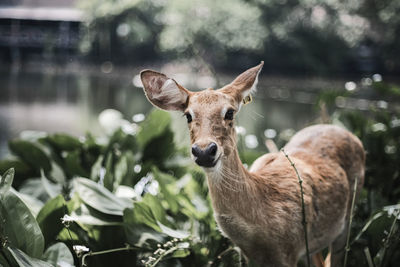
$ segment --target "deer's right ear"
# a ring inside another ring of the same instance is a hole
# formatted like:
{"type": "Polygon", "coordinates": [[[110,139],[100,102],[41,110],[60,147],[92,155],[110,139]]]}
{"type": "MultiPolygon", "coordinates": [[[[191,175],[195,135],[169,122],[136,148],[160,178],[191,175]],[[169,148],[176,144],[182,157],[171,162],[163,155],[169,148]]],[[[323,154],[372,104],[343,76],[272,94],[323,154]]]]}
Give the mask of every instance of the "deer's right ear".
{"type": "Polygon", "coordinates": [[[146,96],[151,103],[156,106],[162,109],[167,110],[176,110],[183,111],[187,108],[190,92],[186,89],[180,85],[174,80],[161,73],[155,71],[149,70],[143,70],[140,74],[141,79],[144,89],[146,96]]]}

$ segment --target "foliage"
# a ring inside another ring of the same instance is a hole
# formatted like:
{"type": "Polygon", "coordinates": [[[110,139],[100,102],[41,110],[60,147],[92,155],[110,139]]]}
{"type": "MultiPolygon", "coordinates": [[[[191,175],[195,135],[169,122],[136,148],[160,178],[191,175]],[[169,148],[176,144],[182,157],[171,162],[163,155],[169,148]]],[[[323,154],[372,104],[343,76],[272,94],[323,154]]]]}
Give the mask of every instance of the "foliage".
{"type": "MultiPolygon", "coordinates": [[[[89,133],[84,137],[78,138],[64,134],[30,133],[10,142],[10,150],[14,155],[0,161],[0,220],[0,264],[4,266],[141,266],[238,266],[239,256],[233,245],[220,234],[214,220],[204,173],[188,160],[186,150],[176,146],[170,126],[171,119],[168,113],[155,109],[140,125],[124,122],[115,128],[115,119],[108,125],[109,133],[106,137],[94,137],[89,133]]],[[[373,261],[376,266],[396,266],[400,259],[399,221],[400,217],[399,163],[400,157],[399,111],[376,109],[363,114],[335,109],[332,117],[334,122],[338,119],[361,138],[368,153],[365,187],[361,193],[353,222],[348,266],[367,266],[373,261]]],[[[330,93],[320,97],[320,101],[326,100],[328,106],[335,103],[334,98],[341,97],[351,98],[351,94],[330,93]]],[[[381,83],[377,92],[390,93],[394,90],[381,90],[386,85],[381,83]]],[[[241,151],[242,156],[251,151],[241,151]]]]}
{"type": "Polygon", "coordinates": [[[263,58],[265,62],[265,69],[272,71],[327,73],[334,72],[396,72],[400,70],[398,49],[400,23],[396,16],[400,8],[398,1],[388,0],[375,3],[368,0],[359,1],[355,0],[350,1],[326,0],[322,1],[308,0],[289,0],[275,1],[257,0],[185,1],[181,0],[163,1],[90,0],[79,2],[89,16],[84,40],[82,44],[83,51],[103,59],[117,62],[130,63],[137,59],[145,59],[149,60],[171,58],[180,60],[199,56],[203,57],[214,66],[229,68],[236,67],[243,68],[243,64],[251,65],[263,58]]]}
{"type": "Polygon", "coordinates": [[[371,266],[367,259],[369,255],[375,266],[396,266],[400,259],[400,244],[399,233],[400,205],[399,201],[400,197],[400,160],[400,111],[397,105],[399,95],[395,86],[380,81],[371,83],[371,88],[375,98],[388,100],[392,102],[381,105],[377,102],[370,102],[368,111],[351,111],[347,109],[341,109],[333,108],[340,98],[341,105],[348,100],[352,104],[355,96],[363,92],[341,92],[337,91],[325,92],[320,96],[318,105],[325,103],[328,110],[332,111],[331,122],[343,124],[361,139],[367,154],[364,187],[359,199],[351,231],[353,240],[349,256],[348,266],[371,266]]]}
{"type": "Polygon", "coordinates": [[[210,262],[222,266],[233,264],[237,257],[228,240],[221,236],[214,221],[203,173],[196,167],[187,163],[186,152],[174,145],[170,125],[170,118],[168,113],[157,110],[151,113],[146,120],[139,125],[131,124],[132,128],[118,128],[106,138],[97,139],[88,133],[85,138],[76,138],[65,134],[25,135],[24,139],[10,140],[10,150],[14,153],[13,162],[23,162],[27,166],[23,173],[13,169],[6,171],[0,181],[1,198],[0,215],[3,222],[0,234],[2,242],[0,263],[5,266],[25,265],[40,266],[82,266],[111,266],[154,265],[158,263],[169,266],[181,265],[204,266],[210,262]],[[12,178],[19,192],[11,188],[12,178]],[[222,259],[218,256],[228,248],[222,259]]]}

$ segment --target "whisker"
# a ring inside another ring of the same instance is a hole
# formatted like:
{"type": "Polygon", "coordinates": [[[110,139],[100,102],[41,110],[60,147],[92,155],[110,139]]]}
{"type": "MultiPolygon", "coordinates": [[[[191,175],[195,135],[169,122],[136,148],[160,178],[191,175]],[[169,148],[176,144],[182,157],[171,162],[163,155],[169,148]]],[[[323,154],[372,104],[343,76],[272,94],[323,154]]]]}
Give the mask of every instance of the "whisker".
{"type": "Polygon", "coordinates": [[[250,111],[255,114],[261,118],[265,118],[265,116],[253,110],[250,111]]]}

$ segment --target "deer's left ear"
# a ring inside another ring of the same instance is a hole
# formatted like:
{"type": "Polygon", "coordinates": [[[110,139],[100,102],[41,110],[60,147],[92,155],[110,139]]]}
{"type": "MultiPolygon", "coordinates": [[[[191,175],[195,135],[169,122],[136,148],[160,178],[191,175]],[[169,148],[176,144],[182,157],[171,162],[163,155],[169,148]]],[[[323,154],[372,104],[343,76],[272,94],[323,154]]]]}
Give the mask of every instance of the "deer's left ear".
{"type": "Polygon", "coordinates": [[[151,103],[156,106],[162,109],[167,110],[176,110],[183,111],[187,108],[188,100],[191,92],[180,85],[174,80],[161,73],[151,70],[143,70],[140,74],[141,79],[144,89],[146,96],[151,103]]]}
{"type": "Polygon", "coordinates": [[[252,93],[256,92],[256,86],[258,82],[258,76],[262,69],[264,63],[263,61],[258,65],[249,69],[238,76],[234,81],[220,89],[221,92],[228,94],[233,95],[238,102],[238,103],[242,103],[245,98],[245,100],[252,93]]]}

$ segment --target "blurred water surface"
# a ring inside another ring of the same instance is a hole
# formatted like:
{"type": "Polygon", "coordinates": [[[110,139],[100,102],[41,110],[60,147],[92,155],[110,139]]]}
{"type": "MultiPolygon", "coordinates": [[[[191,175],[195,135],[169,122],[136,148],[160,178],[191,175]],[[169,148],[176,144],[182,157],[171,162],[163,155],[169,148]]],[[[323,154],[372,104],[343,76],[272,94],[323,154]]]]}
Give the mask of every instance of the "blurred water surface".
{"type": "MultiPolygon", "coordinates": [[[[138,114],[147,114],[152,107],[145,98],[138,77],[139,69],[113,71],[112,66],[103,65],[101,69],[81,69],[76,67],[62,68],[45,68],[14,71],[8,70],[2,70],[0,74],[0,157],[8,153],[7,141],[12,138],[18,137],[21,132],[28,130],[52,132],[65,132],[79,136],[89,131],[99,135],[104,134],[104,129],[100,128],[98,121],[98,114],[105,109],[116,109],[122,112],[127,120],[132,121],[134,114],[138,118],[143,116],[138,114]]],[[[348,79],[335,79],[331,80],[319,78],[280,77],[264,75],[260,79],[257,93],[252,103],[243,107],[238,118],[239,132],[244,135],[255,135],[247,138],[249,147],[262,145],[266,135],[270,137],[284,129],[292,129],[297,130],[309,124],[316,122],[321,115],[315,105],[319,93],[324,90],[337,90],[354,89],[358,81],[349,83],[348,79]]],[[[168,72],[171,76],[188,88],[193,90],[210,86],[215,86],[217,82],[213,77],[194,73],[176,73],[168,72]]],[[[179,113],[174,113],[175,118],[173,127],[178,132],[177,141],[184,143],[189,139],[184,137],[187,133],[185,120],[179,113]]],[[[221,85],[230,82],[237,74],[221,75],[220,80],[221,85]]],[[[360,105],[366,101],[361,100],[360,105]]]]}

